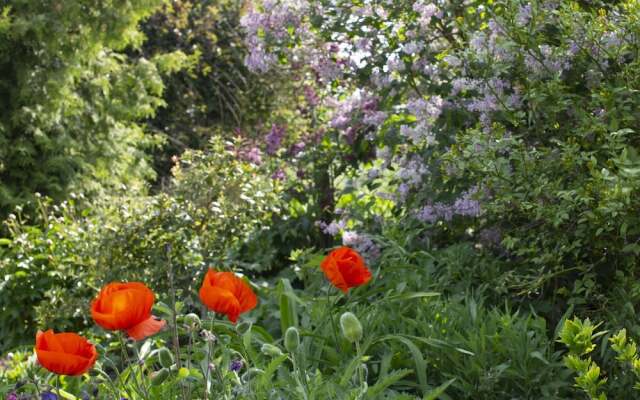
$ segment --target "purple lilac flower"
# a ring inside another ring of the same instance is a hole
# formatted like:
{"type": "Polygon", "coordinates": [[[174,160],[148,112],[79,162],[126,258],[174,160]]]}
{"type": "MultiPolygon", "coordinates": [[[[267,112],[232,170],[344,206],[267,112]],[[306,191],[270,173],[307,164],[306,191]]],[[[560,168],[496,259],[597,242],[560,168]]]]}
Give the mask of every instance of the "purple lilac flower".
{"type": "Polygon", "coordinates": [[[256,165],[260,165],[262,162],[262,157],[261,152],[259,148],[254,146],[249,149],[241,149],[238,153],[239,157],[243,160],[250,162],[256,165]]]}
{"type": "Polygon", "coordinates": [[[285,129],[283,126],[279,126],[275,124],[273,124],[270,132],[265,138],[267,146],[266,150],[268,154],[274,154],[277,152],[281,145],[282,140],[285,134],[285,129]]]}
{"type": "Polygon", "coordinates": [[[235,359],[233,360],[232,360],[229,366],[229,370],[233,372],[238,372],[242,369],[243,365],[244,365],[242,360],[240,359],[235,359]]]}
{"type": "Polygon", "coordinates": [[[346,227],[346,221],[344,220],[337,221],[333,220],[328,224],[322,221],[316,221],[315,225],[319,227],[323,233],[332,236],[336,236],[342,230],[346,227]]]}
{"type": "Polygon", "coordinates": [[[301,16],[305,13],[307,2],[289,1],[285,0],[276,2],[269,0],[263,3],[263,13],[252,8],[241,18],[240,22],[247,35],[245,40],[249,53],[245,60],[245,64],[251,71],[265,73],[276,63],[277,57],[266,50],[270,41],[282,41],[288,38],[290,34],[289,30],[292,26],[296,32],[305,29],[301,22],[301,16]]]}
{"type": "Polygon", "coordinates": [[[372,45],[371,39],[367,38],[358,38],[354,43],[355,49],[356,51],[366,53],[370,52],[372,45]]]}
{"type": "Polygon", "coordinates": [[[294,157],[296,156],[304,150],[306,146],[306,143],[302,141],[301,141],[294,144],[290,147],[289,153],[294,157]]]}
{"type": "Polygon", "coordinates": [[[412,41],[411,42],[405,43],[402,48],[402,51],[407,54],[410,55],[419,53],[424,47],[424,45],[422,42],[412,41]]]}
{"type": "Polygon", "coordinates": [[[539,46],[539,51],[542,59],[538,59],[541,57],[534,57],[528,53],[525,57],[525,66],[532,72],[537,75],[542,75],[550,73],[557,74],[567,70],[570,66],[570,61],[571,51],[568,55],[566,52],[559,52],[554,48],[548,45],[544,44],[539,46]]]}
{"type": "Polygon", "coordinates": [[[14,392],[7,394],[6,400],[18,400],[18,397],[16,393],[14,392]]]}
{"type": "Polygon", "coordinates": [[[314,107],[318,105],[319,103],[319,98],[316,92],[312,86],[306,85],[305,85],[303,90],[305,99],[310,106],[314,107]]]}
{"type": "Polygon", "coordinates": [[[453,204],[446,204],[439,202],[433,204],[429,204],[425,206],[416,213],[416,218],[424,222],[434,223],[440,220],[451,221],[455,215],[474,217],[480,216],[481,211],[480,202],[472,198],[477,192],[477,188],[474,187],[468,191],[463,193],[461,197],[456,200],[453,204]]]}
{"type": "Polygon", "coordinates": [[[390,74],[397,71],[401,72],[405,70],[405,64],[396,53],[393,53],[388,56],[386,64],[387,73],[390,74]]]}
{"type": "Polygon", "coordinates": [[[521,5],[518,12],[516,16],[516,22],[518,26],[523,26],[528,24],[532,17],[532,10],[531,5],[532,4],[528,3],[524,5],[521,5]]]}
{"type": "Polygon", "coordinates": [[[311,67],[316,73],[320,81],[325,82],[331,82],[341,77],[342,73],[342,65],[339,61],[335,60],[335,57],[326,53],[326,50],[321,52],[317,52],[312,56],[310,58],[310,63],[311,67]]]}
{"type": "Polygon", "coordinates": [[[342,235],[342,241],[344,246],[348,246],[353,248],[361,254],[368,262],[372,262],[379,257],[380,253],[380,249],[375,244],[371,238],[366,235],[360,234],[354,231],[344,231],[342,235]]]}
{"type": "Polygon", "coordinates": [[[285,179],[286,178],[286,174],[285,173],[282,169],[278,169],[272,174],[271,178],[274,180],[279,180],[281,181],[285,179]]]}
{"type": "Polygon", "coordinates": [[[364,123],[376,126],[381,124],[386,118],[386,114],[377,111],[377,106],[378,102],[375,96],[363,90],[356,90],[348,97],[340,101],[332,100],[329,105],[335,110],[329,126],[346,131],[346,137],[348,141],[353,141],[357,132],[353,127],[359,123],[362,118],[364,123]]]}
{"type": "Polygon", "coordinates": [[[276,55],[271,53],[267,53],[262,47],[253,47],[249,52],[245,58],[245,65],[250,71],[258,73],[265,73],[269,71],[273,65],[277,64],[277,59],[276,55]]]}
{"type": "Polygon", "coordinates": [[[363,123],[376,127],[380,126],[386,121],[387,117],[387,113],[380,111],[367,111],[364,116],[363,123]]]}
{"type": "Polygon", "coordinates": [[[426,2],[421,0],[414,3],[413,10],[419,14],[419,24],[423,30],[428,28],[428,25],[432,17],[439,14],[439,10],[435,4],[426,2]]]}

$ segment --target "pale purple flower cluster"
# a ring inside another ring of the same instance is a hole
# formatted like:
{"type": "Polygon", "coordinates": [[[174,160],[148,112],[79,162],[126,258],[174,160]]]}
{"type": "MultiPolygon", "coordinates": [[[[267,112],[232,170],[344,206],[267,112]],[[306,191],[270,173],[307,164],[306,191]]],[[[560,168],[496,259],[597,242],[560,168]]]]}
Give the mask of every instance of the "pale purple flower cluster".
{"type": "Polygon", "coordinates": [[[317,75],[318,79],[323,82],[330,82],[341,77],[343,73],[344,62],[336,56],[330,45],[328,47],[319,51],[313,51],[308,57],[310,65],[317,75]]]}
{"type": "Polygon", "coordinates": [[[526,4],[520,6],[520,7],[516,16],[516,24],[521,27],[528,24],[530,21],[532,17],[532,8],[530,3],[526,3],[526,4]]]}
{"type": "Polygon", "coordinates": [[[529,71],[538,76],[552,74],[559,74],[568,69],[571,65],[570,54],[559,49],[545,44],[539,46],[538,52],[535,56],[531,54],[527,54],[524,59],[525,65],[529,71]]]}
{"type": "Polygon", "coordinates": [[[306,143],[304,141],[300,141],[295,143],[291,146],[289,150],[289,154],[294,157],[301,153],[305,148],[306,147],[306,143]]]}
{"type": "Polygon", "coordinates": [[[286,131],[285,127],[274,124],[272,124],[272,128],[265,138],[266,142],[266,152],[271,155],[275,154],[281,147],[282,141],[285,135],[286,131]]]}
{"type": "Polygon", "coordinates": [[[426,100],[421,98],[410,100],[406,105],[407,110],[416,117],[417,122],[414,126],[404,125],[400,127],[400,134],[416,144],[423,142],[430,144],[435,143],[435,136],[432,129],[437,119],[441,114],[443,109],[444,103],[443,99],[439,96],[433,96],[426,100]]]}
{"type": "Polygon", "coordinates": [[[303,91],[305,99],[309,105],[313,107],[317,106],[320,102],[320,100],[315,90],[312,86],[306,85],[305,85],[303,89],[303,91]]]}
{"type": "Polygon", "coordinates": [[[247,149],[245,148],[239,150],[238,153],[239,158],[245,161],[258,165],[262,164],[262,154],[260,149],[257,146],[253,146],[247,149]]]}
{"type": "Polygon", "coordinates": [[[480,215],[481,209],[479,201],[474,199],[477,192],[477,188],[473,188],[466,192],[452,204],[447,204],[439,202],[434,204],[430,204],[424,207],[416,213],[416,218],[424,222],[433,223],[443,220],[446,221],[451,221],[455,215],[464,216],[475,217],[480,215]]]}
{"type": "Polygon", "coordinates": [[[377,97],[363,90],[356,90],[349,96],[343,100],[330,102],[330,106],[335,110],[330,125],[333,128],[339,129],[343,131],[347,140],[351,143],[355,137],[358,129],[363,125],[377,127],[383,124],[387,117],[386,113],[378,110],[378,102],[377,97]]]}
{"type": "Polygon", "coordinates": [[[283,169],[278,169],[271,175],[271,179],[279,181],[281,181],[285,180],[286,176],[286,175],[283,169]]]}
{"type": "Polygon", "coordinates": [[[409,157],[405,156],[400,160],[399,167],[396,175],[400,181],[397,192],[398,192],[397,201],[404,202],[409,192],[413,188],[418,188],[422,186],[423,176],[429,173],[429,170],[418,156],[409,157]]]}
{"type": "Polygon", "coordinates": [[[331,236],[335,236],[339,234],[346,226],[346,221],[344,220],[337,221],[333,220],[328,224],[323,221],[316,221],[315,225],[320,228],[322,232],[326,234],[331,236]]]}
{"type": "Polygon", "coordinates": [[[247,35],[245,40],[249,53],[245,59],[245,64],[252,72],[266,73],[277,61],[276,55],[269,50],[269,43],[274,42],[279,43],[288,39],[290,35],[289,28],[298,29],[301,23],[301,18],[306,9],[306,2],[291,0],[268,0],[263,2],[262,12],[252,7],[242,18],[240,22],[247,35]]]}
{"type": "Polygon", "coordinates": [[[380,255],[380,249],[369,236],[352,231],[343,231],[342,238],[342,242],[344,246],[348,246],[356,250],[364,257],[367,262],[374,262],[380,255]]]}
{"type": "Polygon", "coordinates": [[[412,41],[405,43],[402,47],[402,51],[407,54],[410,55],[416,54],[421,52],[424,47],[424,43],[417,41],[412,41]]]}
{"type": "Polygon", "coordinates": [[[433,16],[440,16],[441,12],[439,11],[437,6],[431,2],[428,2],[423,0],[419,0],[413,4],[413,10],[419,15],[418,22],[422,30],[426,30],[433,16]]]}

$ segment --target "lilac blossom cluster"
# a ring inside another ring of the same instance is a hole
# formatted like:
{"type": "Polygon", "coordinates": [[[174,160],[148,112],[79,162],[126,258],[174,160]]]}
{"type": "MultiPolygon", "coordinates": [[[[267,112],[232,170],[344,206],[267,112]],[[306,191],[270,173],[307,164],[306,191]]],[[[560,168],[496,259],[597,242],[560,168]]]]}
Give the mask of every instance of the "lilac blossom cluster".
{"type": "Polygon", "coordinates": [[[428,2],[423,0],[419,0],[413,4],[413,9],[419,16],[418,20],[419,24],[422,29],[426,30],[433,16],[441,17],[442,13],[438,8],[433,2],[428,2]]]}
{"type": "Polygon", "coordinates": [[[339,234],[346,226],[346,220],[341,220],[337,221],[333,220],[328,224],[323,221],[316,221],[315,225],[324,233],[331,236],[335,236],[339,234]]]}
{"type": "Polygon", "coordinates": [[[367,262],[374,262],[380,255],[380,249],[369,236],[353,231],[343,231],[342,238],[342,242],[344,246],[348,246],[356,250],[364,257],[367,262]]]}
{"type": "Polygon", "coordinates": [[[396,200],[403,202],[405,201],[411,189],[421,188],[423,181],[423,177],[429,173],[429,170],[426,164],[419,157],[414,155],[415,156],[404,156],[400,158],[399,164],[399,168],[396,174],[397,177],[400,181],[396,200]]]}
{"type": "Polygon", "coordinates": [[[352,144],[359,129],[365,126],[378,127],[383,124],[387,117],[387,113],[382,111],[378,110],[378,101],[377,97],[368,92],[361,90],[356,90],[343,100],[336,100],[330,101],[330,105],[334,110],[332,118],[330,122],[331,127],[342,131],[347,141],[352,144]]]}
{"type": "Polygon", "coordinates": [[[285,135],[286,131],[285,126],[280,126],[276,124],[272,124],[270,132],[266,135],[265,139],[266,143],[266,152],[270,155],[275,154],[280,148],[282,144],[282,141],[285,135]]]}
{"type": "Polygon", "coordinates": [[[267,72],[277,63],[277,56],[270,48],[271,41],[280,44],[287,41],[290,37],[289,29],[303,29],[302,18],[306,11],[307,5],[306,1],[286,0],[267,0],[262,2],[262,9],[251,8],[241,19],[240,23],[247,35],[245,40],[248,50],[248,54],[245,59],[245,64],[250,71],[263,73],[267,72]]]}
{"type": "Polygon", "coordinates": [[[477,188],[473,188],[466,192],[452,204],[447,204],[439,202],[425,206],[416,213],[416,217],[421,221],[430,223],[434,223],[438,221],[451,221],[455,215],[463,216],[476,217],[480,215],[481,209],[479,201],[474,199],[477,192],[477,188]]]}
{"type": "Polygon", "coordinates": [[[262,159],[262,153],[260,149],[256,146],[250,146],[252,147],[242,148],[238,150],[238,158],[256,165],[261,165],[263,160],[262,159]]]}
{"type": "Polygon", "coordinates": [[[416,124],[412,126],[404,125],[400,126],[400,134],[411,141],[415,144],[423,143],[432,144],[435,142],[435,135],[433,132],[433,127],[441,114],[445,103],[440,96],[433,96],[426,100],[421,98],[410,100],[406,105],[407,110],[416,117],[416,124]]]}

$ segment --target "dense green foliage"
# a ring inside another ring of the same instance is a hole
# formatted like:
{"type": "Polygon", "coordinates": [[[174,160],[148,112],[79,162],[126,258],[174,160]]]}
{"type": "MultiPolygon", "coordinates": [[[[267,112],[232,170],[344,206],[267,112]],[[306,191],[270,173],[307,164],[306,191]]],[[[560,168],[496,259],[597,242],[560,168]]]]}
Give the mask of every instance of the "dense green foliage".
{"type": "Polygon", "coordinates": [[[154,11],[161,1],[137,1],[105,3],[100,6],[88,1],[3,2],[0,24],[0,166],[0,206],[3,217],[14,207],[31,198],[36,191],[62,201],[66,196],[67,190],[80,189],[88,194],[101,194],[125,184],[133,191],[142,186],[153,174],[146,161],[145,148],[153,144],[153,138],[144,135],[139,120],[152,116],[157,107],[163,104],[163,84],[155,63],[145,58],[131,59],[121,52],[125,47],[139,45],[142,39],[136,23],[154,11]]]}

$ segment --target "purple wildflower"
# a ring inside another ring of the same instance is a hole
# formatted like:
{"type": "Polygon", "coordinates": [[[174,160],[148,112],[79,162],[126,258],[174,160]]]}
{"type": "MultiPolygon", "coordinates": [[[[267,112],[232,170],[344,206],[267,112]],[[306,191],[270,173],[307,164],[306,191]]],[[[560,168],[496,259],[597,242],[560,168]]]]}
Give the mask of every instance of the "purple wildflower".
{"type": "Polygon", "coordinates": [[[275,154],[281,146],[282,140],[284,136],[286,131],[284,127],[273,124],[270,133],[266,137],[266,145],[267,143],[266,152],[269,154],[275,154]]]}
{"type": "Polygon", "coordinates": [[[41,400],[57,400],[58,398],[58,396],[52,392],[48,391],[45,391],[41,393],[41,400]]]}
{"type": "Polygon", "coordinates": [[[233,372],[238,372],[242,369],[243,365],[244,365],[242,360],[240,359],[235,359],[233,360],[232,360],[229,366],[229,370],[233,372]]]}
{"type": "Polygon", "coordinates": [[[282,169],[278,169],[272,174],[271,178],[274,180],[279,180],[281,181],[285,179],[286,178],[286,174],[285,173],[282,169]]]}

